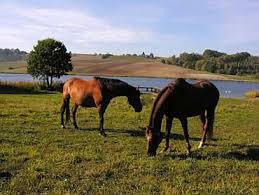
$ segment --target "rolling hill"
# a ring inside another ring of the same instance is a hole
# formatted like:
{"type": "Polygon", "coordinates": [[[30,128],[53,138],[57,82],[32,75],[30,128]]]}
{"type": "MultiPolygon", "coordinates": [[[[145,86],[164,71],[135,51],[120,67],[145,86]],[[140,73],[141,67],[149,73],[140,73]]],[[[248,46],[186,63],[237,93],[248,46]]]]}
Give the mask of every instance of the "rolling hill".
{"type": "MultiPolygon", "coordinates": [[[[104,59],[99,55],[81,54],[72,54],[72,62],[74,66],[73,70],[70,74],[90,75],[107,76],[133,76],[156,77],[163,77],[174,78],[178,77],[189,78],[205,79],[218,80],[224,80],[229,78],[221,75],[213,74],[207,72],[197,71],[180,67],[174,65],[170,65],[161,63],[159,59],[151,59],[139,56],[112,56],[108,58],[104,59]]],[[[26,61],[17,61],[13,62],[0,62],[0,72],[5,73],[26,73],[26,61]]]]}

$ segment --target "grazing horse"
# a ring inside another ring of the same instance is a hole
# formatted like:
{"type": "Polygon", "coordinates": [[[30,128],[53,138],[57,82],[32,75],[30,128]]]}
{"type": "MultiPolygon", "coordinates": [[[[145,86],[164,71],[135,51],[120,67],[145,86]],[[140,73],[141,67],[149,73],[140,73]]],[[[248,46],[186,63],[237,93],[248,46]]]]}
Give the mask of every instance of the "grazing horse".
{"type": "Polygon", "coordinates": [[[148,155],[152,156],[156,155],[156,151],[158,147],[162,140],[161,127],[162,119],[165,114],[166,118],[166,142],[165,147],[163,151],[167,151],[169,147],[169,141],[173,118],[178,118],[180,121],[184,132],[184,136],[186,141],[187,147],[187,154],[190,154],[191,150],[191,147],[189,142],[189,138],[187,122],[187,118],[199,115],[202,125],[202,138],[199,147],[200,149],[205,143],[207,134],[208,139],[212,137],[213,133],[213,126],[215,111],[219,98],[219,91],[213,84],[206,80],[200,81],[194,84],[190,84],[186,82],[183,78],[178,78],[163,89],[158,95],[154,101],[152,111],[150,116],[149,125],[146,129],[145,134],[148,144],[148,155]]]}
{"type": "Polygon", "coordinates": [[[118,96],[125,96],[128,98],[128,102],[135,110],[135,112],[140,112],[142,109],[142,105],[140,99],[140,91],[134,87],[120,80],[116,79],[111,79],[105,78],[95,77],[91,80],[84,80],[77,78],[71,78],[66,81],[63,87],[63,103],[61,107],[61,127],[64,128],[64,120],[63,115],[66,111],[66,120],[68,123],[70,114],[69,111],[69,101],[71,97],[73,103],[72,114],[73,124],[76,129],[78,129],[76,118],[76,113],[78,106],[87,107],[96,107],[99,113],[100,123],[99,130],[101,135],[106,136],[103,126],[104,122],[104,114],[107,107],[111,100],[112,99],[118,96]]]}

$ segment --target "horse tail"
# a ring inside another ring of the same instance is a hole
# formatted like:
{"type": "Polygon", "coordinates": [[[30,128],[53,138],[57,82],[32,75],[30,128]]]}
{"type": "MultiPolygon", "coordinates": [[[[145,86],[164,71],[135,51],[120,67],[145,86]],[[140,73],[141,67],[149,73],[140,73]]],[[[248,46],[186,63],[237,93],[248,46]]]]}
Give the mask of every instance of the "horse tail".
{"type": "Polygon", "coordinates": [[[70,120],[70,109],[69,108],[70,96],[69,96],[63,101],[65,102],[65,106],[66,118],[66,122],[67,124],[70,120]]]}
{"type": "Polygon", "coordinates": [[[208,127],[207,138],[209,140],[211,140],[213,136],[213,131],[214,127],[213,129],[215,114],[215,108],[213,109],[209,109],[207,112],[207,119],[208,125],[207,123],[208,127]]]}

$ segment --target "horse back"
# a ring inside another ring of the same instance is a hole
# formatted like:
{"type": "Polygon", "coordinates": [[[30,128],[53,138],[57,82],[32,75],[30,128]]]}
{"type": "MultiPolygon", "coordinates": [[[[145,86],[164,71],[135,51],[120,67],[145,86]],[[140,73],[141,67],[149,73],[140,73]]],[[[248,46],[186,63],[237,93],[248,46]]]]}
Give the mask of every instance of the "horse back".
{"type": "Polygon", "coordinates": [[[84,107],[96,107],[102,100],[102,95],[100,86],[98,81],[94,79],[90,80],[83,80],[75,77],[67,80],[64,85],[63,90],[63,97],[67,95],[69,95],[74,103],[80,105],[84,107]]]}
{"type": "Polygon", "coordinates": [[[205,80],[197,82],[198,83],[192,84],[188,83],[184,80],[176,80],[176,82],[170,84],[168,90],[170,90],[170,95],[168,96],[167,101],[168,112],[176,116],[184,116],[188,117],[200,115],[203,112],[208,109],[214,109],[216,106],[218,102],[219,98],[219,92],[217,88],[210,82],[205,80]]]}

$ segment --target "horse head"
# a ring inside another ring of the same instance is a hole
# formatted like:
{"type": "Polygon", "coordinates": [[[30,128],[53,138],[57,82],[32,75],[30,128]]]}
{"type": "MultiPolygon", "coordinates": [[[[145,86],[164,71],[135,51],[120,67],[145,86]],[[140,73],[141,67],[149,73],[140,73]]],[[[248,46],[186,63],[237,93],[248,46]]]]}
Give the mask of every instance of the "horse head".
{"type": "Polygon", "coordinates": [[[145,131],[145,136],[147,140],[147,144],[148,150],[147,154],[150,156],[155,156],[156,154],[157,149],[163,138],[162,134],[160,133],[162,132],[154,132],[154,129],[152,127],[148,126],[145,131]]]}
{"type": "Polygon", "coordinates": [[[141,112],[142,110],[142,104],[140,98],[140,92],[139,90],[134,88],[134,91],[133,92],[129,94],[128,99],[128,103],[134,108],[135,112],[141,112]]]}

